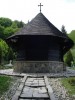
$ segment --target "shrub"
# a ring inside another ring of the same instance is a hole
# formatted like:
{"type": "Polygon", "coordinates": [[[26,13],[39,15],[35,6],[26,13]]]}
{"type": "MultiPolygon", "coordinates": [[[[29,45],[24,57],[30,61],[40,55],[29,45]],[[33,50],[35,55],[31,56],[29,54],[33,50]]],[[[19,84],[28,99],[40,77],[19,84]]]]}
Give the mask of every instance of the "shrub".
{"type": "Polygon", "coordinates": [[[68,80],[68,83],[73,86],[75,86],[75,79],[73,78],[72,78],[68,80]]]}

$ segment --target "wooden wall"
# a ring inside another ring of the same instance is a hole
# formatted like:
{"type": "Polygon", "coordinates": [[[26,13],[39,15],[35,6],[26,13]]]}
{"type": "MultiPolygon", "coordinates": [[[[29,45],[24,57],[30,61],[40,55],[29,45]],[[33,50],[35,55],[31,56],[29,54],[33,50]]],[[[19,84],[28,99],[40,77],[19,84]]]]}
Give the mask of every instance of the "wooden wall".
{"type": "Polygon", "coordinates": [[[28,37],[29,36],[25,37],[19,38],[21,39],[17,41],[19,41],[17,52],[18,52],[17,56],[17,60],[21,60],[34,61],[62,61],[62,54],[61,56],[62,52],[62,49],[60,45],[61,45],[59,41],[56,37],[42,36],[32,36],[28,37]]]}

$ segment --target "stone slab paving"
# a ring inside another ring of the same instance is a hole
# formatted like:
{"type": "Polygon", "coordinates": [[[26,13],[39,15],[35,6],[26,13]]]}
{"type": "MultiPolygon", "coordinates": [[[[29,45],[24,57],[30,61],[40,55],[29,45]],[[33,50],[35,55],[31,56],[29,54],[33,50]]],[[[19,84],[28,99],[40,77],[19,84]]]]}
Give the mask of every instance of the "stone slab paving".
{"type": "MultiPolygon", "coordinates": [[[[34,100],[38,100],[38,97],[40,100],[42,100],[42,99],[44,100],[44,99],[47,99],[48,100],[49,99],[49,95],[48,94],[47,88],[45,86],[44,78],[30,78],[31,77],[27,78],[26,82],[24,86],[21,95],[20,95],[20,98],[23,98],[24,99],[24,98],[28,98],[29,100],[31,99],[31,100],[33,100],[34,97],[34,100]],[[30,98],[30,99],[29,98],[30,98]],[[41,99],[40,98],[41,98],[41,99]]],[[[25,100],[26,100],[26,99],[25,100]]]]}
{"type": "Polygon", "coordinates": [[[50,99],[50,94],[49,96],[47,85],[46,87],[46,82],[43,75],[43,77],[32,77],[25,75],[21,82],[14,95],[12,99],[13,100],[52,100],[54,99],[50,99]]]}

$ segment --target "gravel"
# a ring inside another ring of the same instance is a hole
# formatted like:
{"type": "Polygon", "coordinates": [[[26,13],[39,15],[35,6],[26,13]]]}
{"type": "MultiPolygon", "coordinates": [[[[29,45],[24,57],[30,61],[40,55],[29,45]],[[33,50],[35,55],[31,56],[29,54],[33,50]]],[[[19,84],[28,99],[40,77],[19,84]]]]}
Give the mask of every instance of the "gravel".
{"type": "Polygon", "coordinates": [[[68,91],[64,88],[66,87],[63,87],[60,80],[62,79],[60,78],[49,78],[50,85],[51,85],[54,92],[54,94],[56,98],[56,100],[75,100],[75,97],[71,97],[68,93],[68,91]]]}

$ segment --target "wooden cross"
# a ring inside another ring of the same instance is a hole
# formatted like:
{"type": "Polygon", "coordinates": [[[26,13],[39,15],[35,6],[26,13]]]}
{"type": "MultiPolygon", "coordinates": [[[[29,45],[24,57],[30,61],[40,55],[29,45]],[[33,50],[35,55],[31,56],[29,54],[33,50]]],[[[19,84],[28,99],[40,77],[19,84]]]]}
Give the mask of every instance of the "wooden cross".
{"type": "Polygon", "coordinates": [[[40,2],[40,5],[37,6],[40,6],[40,14],[41,12],[41,8],[43,5],[42,6],[40,2]]]}

